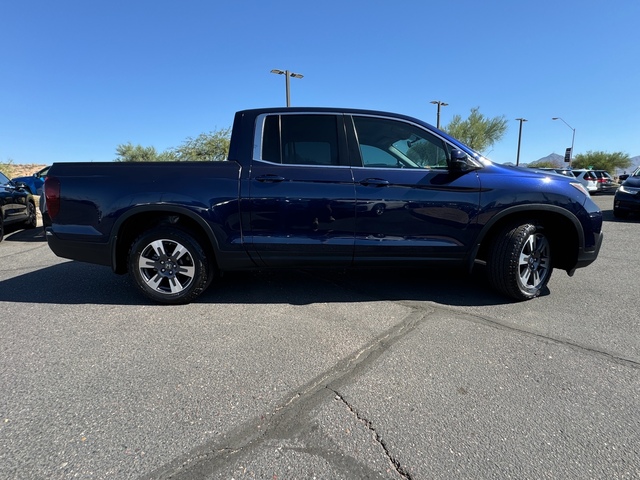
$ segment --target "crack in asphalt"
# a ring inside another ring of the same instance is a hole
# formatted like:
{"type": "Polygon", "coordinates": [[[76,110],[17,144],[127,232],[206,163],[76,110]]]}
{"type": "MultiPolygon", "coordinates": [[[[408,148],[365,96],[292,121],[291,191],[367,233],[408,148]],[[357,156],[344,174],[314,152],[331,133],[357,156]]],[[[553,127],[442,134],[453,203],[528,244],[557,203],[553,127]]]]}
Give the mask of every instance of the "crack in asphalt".
{"type": "Polygon", "coordinates": [[[376,430],[375,427],[371,421],[364,417],[337,391],[329,388],[329,390],[335,394],[336,398],[342,402],[353,414],[373,435],[376,441],[380,446],[397,473],[405,479],[412,480],[411,474],[404,469],[400,463],[391,453],[386,443],[381,436],[376,430]]]}
{"type": "MultiPolygon", "coordinates": [[[[217,440],[206,443],[165,465],[140,478],[147,479],[188,479],[205,478],[231,464],[240,454],[244,454],[262,446],[267,441],[293,437],[307,428],[307,418],[303,415],[325,400],[327,390],[336,392],[339,384],[350,382],[377,359],[391,346],[406,336],[428,317],[429,309],[417,310],[413,307],[410,313],[400,322],[376,337],[364,346],[303,386],[288,399],[275,407],[271,413],[253,419],[230,431],[223,441],[217,440]]],[[[391,460],[395,470],[405,478],[410,479],[399,464],[394,461],[387,448],[377,435],[378,444],[382,445],[387,458],[391,460]]]]}

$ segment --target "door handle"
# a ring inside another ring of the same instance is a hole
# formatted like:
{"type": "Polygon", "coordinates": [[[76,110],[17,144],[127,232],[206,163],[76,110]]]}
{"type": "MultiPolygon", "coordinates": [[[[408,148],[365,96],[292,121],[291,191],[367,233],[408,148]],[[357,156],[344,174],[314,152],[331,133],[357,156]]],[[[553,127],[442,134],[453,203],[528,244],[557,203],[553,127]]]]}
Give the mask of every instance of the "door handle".
{"type": "Polygon", "coordinates": [[[386,180],[377,178],[368,178],[363,180],[362,181],[361,179],[360,184],[364,186],[369,186],[380,187],[389,186],[390,182],[386,180]]]}
{"type": "Polygon", "coordinates": [[[277,175],[262,175],[255,178],[255,179],[260,182],[273,183],[281,182],[285,180],[285,178],[277,175]]]}

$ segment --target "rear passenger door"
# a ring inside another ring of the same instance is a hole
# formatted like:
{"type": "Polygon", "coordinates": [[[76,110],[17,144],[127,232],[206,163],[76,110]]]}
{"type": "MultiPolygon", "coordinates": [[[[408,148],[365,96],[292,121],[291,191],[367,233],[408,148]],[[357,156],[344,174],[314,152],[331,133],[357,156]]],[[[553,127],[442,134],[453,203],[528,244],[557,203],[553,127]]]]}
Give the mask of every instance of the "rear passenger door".
{"type": "Polygon", "coordinates": [[[254,151],[249,179],[249,228],[246,235],[254,253],[263,264],[270,267],[328,265],[343,266],[350,265],[353,260],[355,208],[355,189],[346,148],[343,115],[327,113],[296,113],[261,114],[257,119],[254,151]]]}

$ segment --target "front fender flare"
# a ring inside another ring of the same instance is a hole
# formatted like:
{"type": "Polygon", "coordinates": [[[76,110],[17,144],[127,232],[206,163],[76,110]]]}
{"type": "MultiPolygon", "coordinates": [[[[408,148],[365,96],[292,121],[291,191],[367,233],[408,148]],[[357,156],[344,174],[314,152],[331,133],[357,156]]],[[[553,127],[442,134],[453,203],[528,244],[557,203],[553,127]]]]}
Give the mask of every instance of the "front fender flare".
{"type": "Polygon", "coordinates": [[[492,231],[495,225],[507,218],[513,216],[519,216],[530,213],[534,216],[538,212],[557,214],[563,216],[573,224],[579,241],[579,250],[583,250],[585,243],[584,231],[582,225],[577,217],[565,208],[559,206],[546,204],[528,204],[513,206],[500,211],[490,218],[490,220],[482,227],[468,260],[468,270],[471,271],[476,260],[478,253],[483,242],[488,233],[492,231]]]}

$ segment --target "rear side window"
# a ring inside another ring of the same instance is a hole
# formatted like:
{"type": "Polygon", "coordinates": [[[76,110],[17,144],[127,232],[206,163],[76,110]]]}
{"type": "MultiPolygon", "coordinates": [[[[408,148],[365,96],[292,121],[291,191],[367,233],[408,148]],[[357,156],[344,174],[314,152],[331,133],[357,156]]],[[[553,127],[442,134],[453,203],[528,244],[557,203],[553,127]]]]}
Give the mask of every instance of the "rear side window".
{"type": "Polygon", "coordinates": [[[337,118],[333,115],[271,115],[266,117],[263,132],[261,159],[274,163],[308,165],[339,165],[337,125],[337,118]]]}

